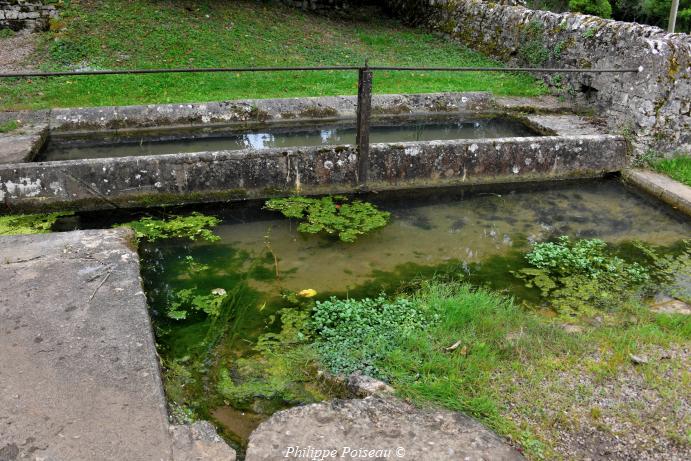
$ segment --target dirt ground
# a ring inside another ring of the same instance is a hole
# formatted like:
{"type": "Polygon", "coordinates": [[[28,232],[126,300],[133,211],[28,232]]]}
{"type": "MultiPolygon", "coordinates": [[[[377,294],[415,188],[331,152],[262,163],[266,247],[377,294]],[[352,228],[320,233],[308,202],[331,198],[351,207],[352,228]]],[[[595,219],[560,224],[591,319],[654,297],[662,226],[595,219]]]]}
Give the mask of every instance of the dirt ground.
{"type": "Polygon", "coordinates": [[[13,36],[8,38],[0,38],[0,73],[17,72],[24,70],[32,69],[33,67],[29,60],[30,56],[35,51],[38,37],[34,34],[22,33],[18,33],[13,36]]]}

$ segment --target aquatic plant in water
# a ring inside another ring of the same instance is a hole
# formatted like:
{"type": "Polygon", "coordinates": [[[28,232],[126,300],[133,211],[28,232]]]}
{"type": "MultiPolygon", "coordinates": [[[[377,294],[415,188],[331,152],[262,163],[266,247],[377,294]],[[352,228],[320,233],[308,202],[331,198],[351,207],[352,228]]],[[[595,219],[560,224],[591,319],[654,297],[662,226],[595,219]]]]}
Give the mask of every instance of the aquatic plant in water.
{"type": "Polygon", "coordinates": [[[293,218],[302,221],[297,227],[300,232],[316,234],[322,232],[338,235],[339,239],[345,242],[352,242],[362,235],[385,226],[389,221],[390,213],[379,210],[371,203],[355,200],[351,202],[344,196],[329,196],[318,199],[297,196],[291,197],[267,200],[264,207],[269,210],[280,211],[286,218],[293,218]]]}
{"type": "Polygon", "coordinates": [[[211,242],[221,240],[218,236],[214,234],[211,229],[221,223],[218,218],[195,212],[185,216],[172,216],[166,219],[156,219],[149,217],[144,217],[139,220],[117,225],[116,227],[122,226],[134,229],[136,239],[145,239],[152,242],[162,239],[175,238],[187,238],[191,240],[203,240],[211,242]]]}
{"type": "Polygon", "coordinates": [[[21,214],[0,216],[0,235],[34,234],[45,233],[50,233],[53,225],[59,217],[72,215],[72,212],[55,212],[46,214],[21,214]]]}
{"type": "Polygon", "coordinates": [[[661,284],[672,282],[676,274],[687,264],[688,258],[683,258],[684,254],[676,257],[659,255],[651,246],[638,242],[632,244],[646,264],[626,260],[614,254],[604,241],[596,239],[572,241],[567,236],[562,236],[555,242],[536,243],[525,258],[531,266],[514,272],[515,276],[526,281],[526,286],[540,289],[542,296],[557,313],[573,316],[580,315],[593,315],[602,310],[616,308],[660,288],[661,284]]]}
{"type": "Polygon", "coordinates": [[[281,329],[278,333],[270,332],[261,335],[253,349],[255,353],[250,357],[242,357],[235,359],[230,363],[230,368],[221,369],[217,388],[223,398],[237,408],[265,409],[269,413],[288,404],[303,403],[310,403],[328,398],[328,390],[318,383],[318,358],[315,350],[310,341],[309,311],[292,308],[284,308],[268,323],[280,319],[281,329]]]}
{"type": "Polygon", "coordinates": [[[184,289],[180,290],[175,293],[175,298],[169,305],[166,314],[169,318],[176,320],[181,320],[185,319],[194,312],[202,312],[211,317],[217,317],[220,313],[222,305],[227,295],[226,290],[221,288],[216,288],[208,294],[198,294],[196,289],[184,289]]]}
{"type": "Polygon", "coordinates": [[[399,339],[413,331],[420,331],[438,319],[427,315],[420,304],[406,298],[389,300],[382,295],[374,299],[342,299],[332,298],[326,301],[316,303],[312,313],[312,327],[317,338],[315,343],[322,363],[333,373],[350,374],[356,371],[379,378],[386,378],[386,371],[381,369],[379,362],[392,350],[399,339]]]}

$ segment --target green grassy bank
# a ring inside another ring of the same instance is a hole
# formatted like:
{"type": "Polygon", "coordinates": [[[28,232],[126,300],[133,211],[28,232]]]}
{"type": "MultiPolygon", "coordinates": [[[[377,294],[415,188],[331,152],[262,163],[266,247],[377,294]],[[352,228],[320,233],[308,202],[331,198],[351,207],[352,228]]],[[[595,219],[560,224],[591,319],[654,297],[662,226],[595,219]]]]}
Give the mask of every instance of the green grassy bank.
{"type": "Polygon", "coordinates": [[[691,187],[691,156],[683,156],[670,159],[663,159],[652,162],[652,167],[657,171],[665,174],[676,180],[685,184],[691,187]]]}
{"type": "MultiPolygon", "coordinates": [[[[325,18],[267,2],[214,0],[190,2],[144,0],[119,1],[115,0],[69,2],[62,9],[61,19],[52,25],[53,31],[42,34],[32,64],[43,70],[125,69],[131,68],[359,65],[368,58],[371,65],[495,66],[500,63],[452,42],[382,17],[376,10],[352,20],[325,18]]],[[[0,82],[0,110],[225,100],[232,99],[354,94],[357,90],[357,72],[330,71],[326,72],[236,74],[171,74],[13,80],[0,82]]],[[[543,85],[528,75],[471,73],[376,72],[374,83],[375,93],[403,93],[453,91],[489,91],[501,95],[533,96],[546,92],[543,85]]]]}

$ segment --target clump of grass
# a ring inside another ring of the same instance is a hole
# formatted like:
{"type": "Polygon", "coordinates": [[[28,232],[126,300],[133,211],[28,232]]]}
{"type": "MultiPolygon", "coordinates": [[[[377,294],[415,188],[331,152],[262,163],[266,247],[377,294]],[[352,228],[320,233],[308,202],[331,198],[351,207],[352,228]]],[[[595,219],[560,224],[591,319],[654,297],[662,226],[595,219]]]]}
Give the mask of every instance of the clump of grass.
{"type": "Polygon", "coordinates": [[[658,160],[652,163],[652,167],[657,171],[665,174],[676,180],[685,184],[691,187],[691,154],[670,159],[664,159],[658,160]]]}
{"type": "Polygon", "coordinates": [[[22,125],[16,120],[8,120],[8,121],[0,123],[0,133],[8,133],[13,131],[19,128],[22,125]]]}

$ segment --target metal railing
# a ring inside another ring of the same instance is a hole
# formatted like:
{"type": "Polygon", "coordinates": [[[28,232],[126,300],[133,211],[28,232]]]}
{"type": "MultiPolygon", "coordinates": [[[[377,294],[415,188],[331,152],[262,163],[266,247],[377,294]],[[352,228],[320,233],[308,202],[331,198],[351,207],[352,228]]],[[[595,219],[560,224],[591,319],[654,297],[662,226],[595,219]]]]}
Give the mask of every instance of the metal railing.
{"type": "Polygon", "coordinates": [[[407,66],[370,66],[366,60],[364,66],[312,66],[290,67],[228,67],[206,68],[172,68],[70,71],[0,73],[0,79],[13,78],[35,78],[68,76],[69,77],[109,75],[157,74],[172,73],[239,73],[266,72],[358,71],[358,88],[356,118],[356,142],[358,155],[357,182],[360,186],[366,183],[369,166],[369,134],[371,111],[373,71],[410,71],[433,72],[501,72],[550,73],[639,73],[643,71],[643,66],[635,69],[627,68],[620,69],[612,68],[593,69],[589,68],[536,68],[514,67],[429,67],[407,66]]]}

